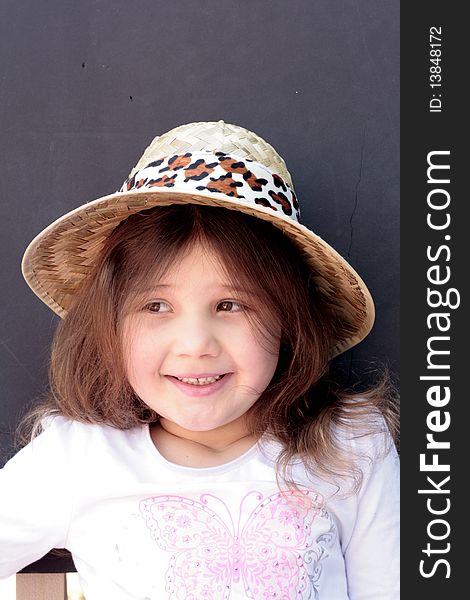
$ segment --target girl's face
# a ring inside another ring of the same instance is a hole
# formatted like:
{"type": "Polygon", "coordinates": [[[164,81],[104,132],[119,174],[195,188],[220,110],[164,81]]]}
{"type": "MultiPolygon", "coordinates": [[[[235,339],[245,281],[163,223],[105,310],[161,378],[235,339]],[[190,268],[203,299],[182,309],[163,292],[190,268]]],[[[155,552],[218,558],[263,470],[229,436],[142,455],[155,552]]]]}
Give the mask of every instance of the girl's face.
{"type": "Polygon", "coordinates": [[[276,369],[279,353],[279,336],[262,336],[249,324],[245,311],[257,311],[259,303],[255,296],[237,292],[223,273],[216,255],[201,245],[196,245],[158,282],[149,281],[149,289],[124,319],[123,328],[124,352],[128,380],[138,396],[161,416],[163,425],[166,421],[177,426],[178,431],[205,432],[227,425],[237,428],[246,412],[256,401],[268,385],[276,369]]]}

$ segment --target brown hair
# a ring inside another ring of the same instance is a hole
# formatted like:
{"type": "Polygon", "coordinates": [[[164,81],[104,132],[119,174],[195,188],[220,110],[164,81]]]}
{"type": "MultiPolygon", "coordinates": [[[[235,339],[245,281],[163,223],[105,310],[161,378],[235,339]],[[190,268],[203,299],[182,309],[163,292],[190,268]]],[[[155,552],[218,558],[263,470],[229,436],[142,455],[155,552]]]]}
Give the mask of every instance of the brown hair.
{"type": "Polygon", "coordinates": [[[308,469],[335,479],[352,475],[355,489],[361,482],[361,471],[334,434],[339,426],[361,435],[377,432],[387,426],[394,435],[397,428],[396,404],[386,375],[377,386],[359,394],[344,390],[329,377],[329,357],[332,338],[336,325],[327,300],[314,285],[311,271],[300,258],[298,249],[280,230],[269,223],[233,210],[193,205],[172,205],[150,209],[131,216],[120,224],[109,237],[91,276],[82,287],[66,318],[60,322],[54,337],[50,366],[50,391],[44,402],[31,412],[27,421],[35,434],[40,428],[40,420],[46,414],[59,414],[82,422],[107,424],[122,429],[156,421],[159,416],[141,401],[126,379],[120,325],[129,305],[148,282],[149,275],[159,279],[194,242],[206,244],[220,257],[221,263],[234,286],[251,290],[259,300],[259,311],[248,317],[259,332],[271,334],[281,329],[281,349],[276,371],[271,382],[247,414],[249,427],[252,433],[273,438],[283,445],[276,470],[292,486],[288,468],[295,456],[301,458],[308,469]],[[386,420],[376,418],[381,413],[386,420]]]}

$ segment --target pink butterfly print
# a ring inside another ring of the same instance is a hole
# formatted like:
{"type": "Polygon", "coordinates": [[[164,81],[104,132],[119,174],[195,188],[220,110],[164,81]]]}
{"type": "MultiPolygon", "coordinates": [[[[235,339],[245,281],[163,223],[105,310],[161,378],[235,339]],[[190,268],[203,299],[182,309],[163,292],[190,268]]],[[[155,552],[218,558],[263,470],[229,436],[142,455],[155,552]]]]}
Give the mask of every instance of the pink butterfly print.
{"type": "Polygon", "coordinates": [[[245,500],[254,494],[258,503],[240,532],[240,523],[235,527],[227,505],[219,498],[210,494],[202,494],[199,501],[174,495],[152,497],[140,502],[140,508],[154,540],[162,550],[173,553],[166,574],[166,590],[169,594],[169,600],[227,600],[234,584],[243,585],[245,597],[258,600],[305,600],[311,596],[311,583],[307,570],[308,552],[316,543],[312,534],[312,524],[323,508],[323,498],[313,490],[289,491],[276,493],[263,499],[263,495],[258,492],[249,492],[240,503],[240,511],[245,500]],[[208,505],[208,499],[216,500],[223,505],[230,517],[230,527],[208,505]]]}

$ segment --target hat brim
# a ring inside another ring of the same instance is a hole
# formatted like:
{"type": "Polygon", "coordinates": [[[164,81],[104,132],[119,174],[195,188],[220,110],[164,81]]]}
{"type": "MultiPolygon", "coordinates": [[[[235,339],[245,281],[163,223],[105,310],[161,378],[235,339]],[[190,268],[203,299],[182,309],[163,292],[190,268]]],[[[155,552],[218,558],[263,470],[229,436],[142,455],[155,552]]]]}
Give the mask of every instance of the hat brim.
{"type": "Polygon", "coordinates": [[[100,198],[79,207],[62,216],[37,235],[26,249],[22,263],[22,271],[26,281],[34,293],[61,318],[65,317],[80,286],[89,274],[107,238],[118,224],[132,214],[158,206],[190,203],[236,210],[270,222],[284,232],[297,246],[303,257],[312,269],[314,281],[323,296],[330,304],[337,332],[336,341],[332,348],[331,357],[344,352],[364,339],[373,326],[375,312],[372,298],[363,280],[342,256],[320,237],[303,225],[264,206],[252,206],[221,193],[199,193],[158,188],[149,191],[132,190],[127,192],[117,192],[100,198]]]}

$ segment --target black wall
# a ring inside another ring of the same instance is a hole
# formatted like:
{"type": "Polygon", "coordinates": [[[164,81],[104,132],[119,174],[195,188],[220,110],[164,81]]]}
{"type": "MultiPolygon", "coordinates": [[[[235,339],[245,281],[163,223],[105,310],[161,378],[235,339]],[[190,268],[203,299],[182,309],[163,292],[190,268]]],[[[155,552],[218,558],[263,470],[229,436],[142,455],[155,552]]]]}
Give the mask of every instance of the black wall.
{"type": "Polygon", "coordinates": [[[376,303],[376,325],[367,339],[339,360],[339,366],[354,377],[367,374],[372,359],[398,368],[399,224],[399,1],[375,0],[180,0],[176,2],[115,0],[2,0],[0,7],[0,136],[2,175],[0,179],[1,278],[0,283],[0,464],[11,454],[11,435],[22,411],[45,387],[49,344],[57,319],[29,290],[21,277],[20,262],[26,245],[44,227],[71,208],[118,189],[152,137],[180,124],[200,120],[223,120],[247,127],[268,140],[287,161],[302,207],[303,221],[347,257],[369,286],[376,303]]]}

